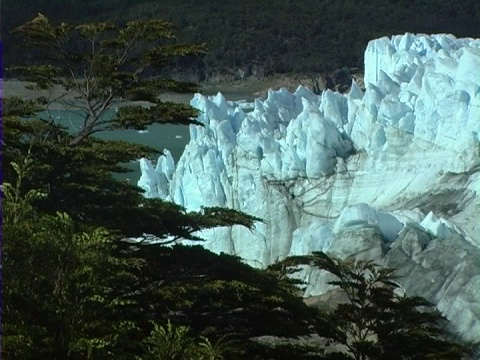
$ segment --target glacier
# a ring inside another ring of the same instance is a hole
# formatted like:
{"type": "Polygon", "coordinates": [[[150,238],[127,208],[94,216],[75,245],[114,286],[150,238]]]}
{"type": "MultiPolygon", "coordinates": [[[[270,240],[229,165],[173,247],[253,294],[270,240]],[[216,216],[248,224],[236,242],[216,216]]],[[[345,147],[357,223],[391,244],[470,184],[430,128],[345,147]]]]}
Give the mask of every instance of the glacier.
{"type": "MultiPolygon", "coordinates": [[[[201,111],[198,119],[204,126],[191,126],[189,143],[177,165],[167,149],[154,166],[147,158],[140,161],[142,175],[138,183],[148,197],[156,197],[175,202],[190,210],[199,210],[203,206],[219,206],[233,208],[264,219],[253,231],[240,227],[212,229],[201,233],[206,248],[239,256],[251,265],[263,267],[288,256],[323,251],[335,256],[370,260],[398,269],[401,284],[408,294],[424,296],[438,307],[466,339],[477,341],[480,327],[480,39],[458,39],[451,35],[416,35],[408,33],[369,41],[365,54],[365,92],[353,81],[350,92],[342,94],[327,90],[318,96],[302,85],[293,94],[285,89],[269,90],[267,98],[250,103],[226,101],[222,94],[210,97],[196,94],[190,104],[201,111]]],[[[329,291],[326,274],[316,269],[304,268],[300,276],[307,282],[305,297],[316,296],[329,291]]]]}

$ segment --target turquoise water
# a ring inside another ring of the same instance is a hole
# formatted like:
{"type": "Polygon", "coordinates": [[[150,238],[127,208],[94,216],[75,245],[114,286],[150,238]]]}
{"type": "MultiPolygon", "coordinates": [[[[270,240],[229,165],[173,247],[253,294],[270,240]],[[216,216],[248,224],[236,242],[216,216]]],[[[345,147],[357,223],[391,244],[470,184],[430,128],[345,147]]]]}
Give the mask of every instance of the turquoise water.
{"type": "MultiPolygon", "coordinates": [[[[94,135],[102,139],[109,140],[122,140],[150,146],[160,150],[167,149],[171,152],[175,162],[177,162],[190,138],[188,126],[174,125],[160,125],[156,124],[148,127],[146,132],[139,132],[135,130],[117,130],[98,133],[94,135]]],[[[74,131],[79,128],[79,124],[83,121],[80,115],[76,112],[65,110],[56,110],[51,112],[57,123],[67,127],[70,131],[74,131]]],[[[136,184],[141,174],[138,162],[126,164],[133,172],[126,174],[119,174],[116,178],[123,179],[128,179],[132,184],[136,184]]],[[[105,115],[107,119],[116,113],[112,110],[105,115]]],[[[47,118],[46,112],[38,115],[42,118],[47,118]]]]}

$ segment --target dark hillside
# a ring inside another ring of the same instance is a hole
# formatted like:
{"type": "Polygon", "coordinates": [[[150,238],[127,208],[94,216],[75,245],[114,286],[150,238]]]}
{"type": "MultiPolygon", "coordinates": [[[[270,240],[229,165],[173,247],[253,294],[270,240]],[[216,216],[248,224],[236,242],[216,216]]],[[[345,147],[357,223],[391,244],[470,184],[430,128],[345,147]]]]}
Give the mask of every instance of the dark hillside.
{"type": "Polygon", "coordinates": [[[159,1],[137,0],[18,0],[4,2],[2,12],[2,31],[5,48],[4,58],[6,66],[18,61],[27,61],[31,54],[22,47],[10,33],[13,28],[32,18],[39,11],[52,19],[76,22],[91,22],[103,20],[125,22],[131,19],[165,18],[174,22],[178,27],[181,40],[192,42],[206,42],[210,52],[200,61],[184,61],[181,65],[199,80],[204,80],[215,75],[229,75],[239,78],[253,74],[260,78],[271,73],[302,73],[321,72],[343,67],[363,67],[363,52],[368,41],[374,38],[407,32],[420,33],[451,33],[458,37],[480,37],[480,0],[455,1],[451,0],[280,0],[273,1],[235,0],[165,0],[159,1]]]}

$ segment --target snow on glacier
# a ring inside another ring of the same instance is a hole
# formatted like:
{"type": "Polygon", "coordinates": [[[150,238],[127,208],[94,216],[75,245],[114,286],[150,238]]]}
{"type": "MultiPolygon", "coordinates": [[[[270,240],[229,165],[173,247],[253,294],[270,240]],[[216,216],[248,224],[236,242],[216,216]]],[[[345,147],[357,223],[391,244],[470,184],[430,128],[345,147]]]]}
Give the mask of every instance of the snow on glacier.
{"type": "MultiPolygon", "coordinates": [[[[407,274],[418,265],[427,277],[449,269],[428,257],[453,243],[474,253],[469,257],[459,258],[454,270],[480,277],[480,145],[480,40],[455,38],[451,35],[405,35],[371,41],[365,52],[365,93],[353,82],[350,92],[345,95],[327,90],[319,97],[301,85],[294,93],[270,90],[265,100],[258,99],[250,104],[226,101],[220,93],[212,98],[197,94],[190,103],[202,112],[198,119],[206,126],[190,126],[190,141],[176,166],[168,151],[160,157],[155,168],[144,158],[140,163],[142,175],[138,185],[146,191],[145,195],[174,201],[190,210],[197,210],[204,206],[223,206],[237,209],[264,219],[252,232],[241,227],[221,228],[202,232],[206,247],[214,251],[234,254],[257,266],[264,266],[292,254],[299,255],[321,250],[342,256],[354,256],[393,264],[407,274]],[[433,261],[430,273],[426,264],[433,261]]],[[[464,319],[456,327],[464,334],[473,329],[480,333],[480,308],[458,306],[480,298],[467,276],[457,276],[465,287],[463,293],[454,295],[446,285],[430,296],[447,315],[464,319]]],[[[306,294],[314,295],[327,289],[311,280],[306,294]]],[[[440,283],[448,278],[447,274],[434,280],[440,283]]],[[[412,285],[412,291],[427,292],[412,285]]],[[[305,274],[305,278],[314,279],[314,275],[305,274]]]]}

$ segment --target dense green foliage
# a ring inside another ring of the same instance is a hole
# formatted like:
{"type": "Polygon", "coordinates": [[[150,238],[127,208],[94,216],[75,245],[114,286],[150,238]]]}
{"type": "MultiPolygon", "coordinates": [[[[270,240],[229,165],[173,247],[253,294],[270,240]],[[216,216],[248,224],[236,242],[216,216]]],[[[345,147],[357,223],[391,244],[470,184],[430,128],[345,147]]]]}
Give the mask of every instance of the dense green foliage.
{"type": "Polygon", "coordinates": [[[240,355],[249,349],[248,343],[237,343],[241,339],[247,341],[251,336],[266,335],[296,336],[313,330],[308,324],[320,330],[320,316],[306,306],[299,297],[293,295],[294,289],[291,284],[263,271],[253,269],[230,256],[218,256],[198,247],[167,247],[119,241],[107,229],[86,227],[63,213],[49,215],[38,211],[30,203],[46,194],[33,189],[24,193],[24,179],[32,169],[32,162],[28,157],[23,163],[13,164],[18,174],[16,184],[5,183],[3,268],[7,281],[4,293],[5,305],[2,316],[4,332],[2,356],[6,359],[131,359],[137,356],[147,359],[169,358],[160,355],[181,351],[183,355],[196,353],[196,359],[211,359],[225,352],[240,355]],[[187,325],[195,331],[187,334],[187,325]],[[204,335],[194,342],[196,334],[204,335]],[[291,322],[289,327],[282,326],[287,321],[291,322]],[[180,325],[172,327],[170,321],[180,325]],[[227,333],[232,339],[225,339],[227,333]]]}
{"type": "Polygon", "coordinates": [[[316,332],[325,333],[321,315],[304,304],[290,281],[281,279],[274,273],[254,269],[227,255],[216,255],[200,247],[166,247],[156,244],[125,242],[103,228],[94,228],[75,221],[65,213],[45,214],[32,205],[36,200],[44,198],[48,194],[29,188],[25,181],[35,169],[29,154],[24,161],[11,164],[17,175],[14,183],[4,183],[4,229],[3,268],[7,281],[4,293],[5,305],[2,318],[5,334],[3,340],[3,355],[5,359],[131,359],[135,357],[147,359],[169,359],[173,353],[181,359],[220,359],[223,353],[230,354],[228,358],[251,358],[252,351],[263,347],[250,341],[251,337],[263,335],[295,336],[316,332]]]}
{"type": "MultiPolygon", "coordinates": [[[[5,359],[110,359],[154,358],[167,348],[157,341],[163,325],[171,321],[180,326],[175,332],[190,327],[194,331],[184,340],[195,345],[192,349],[197,355],[228,352],[239,356],[250,347],[244,343],[239,347],[223,339],[226,333],[237,340],[259,335],[299,335],[310,331],[321,322],[321,317],[302,303],[289,281],[280,280],[272,274],[253,269],[230,256],[213,254],[200,247],[166,247],[156,244],[127,242],[123,238],[137,226],[136,219],[142,220],[145,232],[157,228],[159,236],[187,236],[200,224],[204,227],[241,223],[246,219],[242,213],[229,219],[221,209],[211,209],[202,214],[188,214],[172,204],[157,201],[150,204],[140,196],[138,189],[124,187],[125,196],[133,193],[145,202],[122,207],[122,196],[114,201],[119,209],[101,206],[105,200],[98,193],[109,193],[107,186],[115,185],[107,170],[100,170],[108,160],[115,161],[114,152],[103,151],[82,164],[82,176],[76,177],[72,170],[72,187],[79,192],[78,204],[67,198],[67,183],[56,183],[57,196],[51,196],[52,187],[45,186],[41,176],[60,172],[65,164],[42,158],[42,144],[53,149],[55,145],[41,141],[46,133],[30,129],[46,124],[37,121],[14,119],[7,103],[5,156],[10,160],[5,175],[3,272],[7,280],[4,295],[5,306],[2,318],[5,334],[3,341],[3,355],[5,359]],[[141,213],[145,206],[157,216],[140,219],[135,210],[141,213]],[[82,186],[95,188],[90,194],[82,192],[82,186]],[[85,213],[92,210],[99,218],[89,218],[85,213]],[[289,319],[295,319],[290,328],[282,326],[289,319]],[[156,223],[164,220],[166,228],[156,223]],[[104,221],[109,230],[99,226],[104,221]],[[71,215],[57,211],[62,208],[71,215]],[[94,174],[97,166],[101,174],[94,174]]],[[[58,149],[75,158],[75,153],[67,150],[73,148],[79,151],[88,146],[88,141],[74,147],[57,143],[58,149]]],[[[52,129],[53,138],[69,136],[58,129],[52,129]]]]}
{"type": "Polygon", "coordinates": [[[368,41],[374,38],[407,32],[420,33],[452,33],[457,36],[480,37],[480,6],[477,0],[371,0],[367,1],[339,0],[320,0],[316,1],[300,0],[259,1],[247,0],[241,2],[232,0],[218,1],[165,0],[161,1],[136,0],[68,1],[52,0],[46,1],[21,0],[4,2],[2,9],[2,32],[6,46],[5,60],[7,65],[32,56],[31,52],[23,51],[8,31],[32,18],[39,11],[54,18],[79,23],[108,20],[124,23],[132,19],[145,19],[164,18],[171,21],[179,27],[179,36],[183,41],[207,43],[209,50],[203,61],[183,60],[177,65],[185,65],[184,69],[202,79],[217,74],[239,74],[237,70],[244,70],[246,74],[253,72],[260,77],[271,72],[282,73],[302,73],[323,71],[344,67],[363,67],[363,51],[368,41]]]}
{"type": "Polygon", "coordinates": [[[3,330],[3,356],[7,359],[26,359],[45,358],[58,359],[77,358],[83,354],[93,353],[105,356],[114,350],[123,348],[125,336],[136,327],[132,321],[123,320],[120,315],[127,302],[112,293],[112,286],[129,280],[128,263],[112,255],[116,247],[109,232],[102,228],[84,229],[63,212],[52,215],[39,212],[31,205],[34,201],[47,196],[43,192],[33,189],[27,191],[24,180],[33,171],[31,158],[27,156],[23,162],[11,163],[17,174],[15,183],[4,183],[3,187],[5,196],[3,204],[4,220],[3,270],[7,281],[4,289],[3,330]]]}
{"type": "MultiPolygon", "coordinates": [[[[126,171],[124,164],[155,153],[156,149],[120,141],[103,141],[94,136],[97,132],[118,129],[142,129],[153,123],[198,124],[195,119],[196,111],[190,106],[162,102],[158,95],[163,90],[191,90],[194,85],[181,83],[168,79],[150,79],[146,73],[149,69],[165,67],[170,59],[203,52],[203,45],[165,44],[164,40],[174,39],[175,35],[170,24],[162,20],[132,21],[123,26],[112,23],[94,23],[75,26],[65,23],[56,24],[40,14],[15,30],[24,37],[26,44],[36,52],[35,64],[19,68],[37,89],[51,89],[55,86],[61,86],[61,93],[49,98],[39,98],[36,102],[24,102],[20,99],[7,99],[5,103],[5,160],[7,164],[25,155],[28,149],[35,168],[26,180],[31,188],[37,188],[49,193],[46,198],[38,201],[36,205],[45,212],[54,213],[58,211],[70,213],[76,219],[93,226],[102,226],[128,237],[138,237],[148,233],[161,239],[170,238],[199,239],[192,233],[207,228],[240,224],[251,227],[256,219],[232,210],[213,208],[194,213],[187,213],[181,207],[169,202],[144,198],[140,189],[125,182],[116,181],[111,174],[126,171]],[[82,114],[74,132],[70,133],[56,124],[53,115],[46,120],[22,120],[18,115],[31,116],[42,107],[48,108],[54,102],[82,114]],[[128,103],[108,120],[102,116],[119,102],[131,100],[148,101],[151,105],[142,107],[128,103]]],[[[7,165],[4,177],[10,182],[14,174],[7,165]]]]}
{"type": "Polygon", "coordinates": [[[149,337],[144,340],[146,351],[144,360],[158,360],[169,359],[188,360],[192,359],[205,360],[225,360],[224,353],[230,351],[232,343],[221,338],[213,344],[207,337],[201,336],[197,339],[192,335],[189,327],[185,326],[174,326],[169,320],[166,325],[162,326],[155,323],[149,337]]]}
{"type": "Polygon", "coordinates": [[[122,164],[150,154],[155,149],[119,141],[104,141],[92,137],[87,139],[80,145],[73,146],[69,145],[72,136],[65,130],[54,124],[39,120],[23,120],[9,115],[9,105],[11,101],[5,100],[5,111],[4,124],[5,128],[4,177],[6,181],[14,182],[15,173],[9,163],[17,160],[29,152],[33,169],[24,182],[28,188],[40,189],[48,194],[45,198],[37,200],[34,204],[42,211],[52,214],[58,211],[69,213],[75,219],[92,226],[102,226],[128,237],[140,237],[146,234],[152,234],[163,240],[168,237],[192,239],[198,239],[193,233],[199,230],[216,226],[230,226],[234,224],[252,225],[255,218],[246,216],[236,211],[227,209],[207,208],[202,211],[188,213],[181,207],[172,203],[143,197],[141,189],[126,182],[118,181],[111,175],[115,172],[124,172],[129,171],[122,164]]]}
{"type": "MultiPolygon", "coordinates": [[[[46,120],[35,119],[35,114],[52,99],[30,101],[14,98],[4,102],[4,184],[5,200],[2,204],[5,216],[4,232],[3,270],[6,278],[5,309],[2,318],[5,331],[3,353],[5,359],[112,359],[157,358],[178,340],[176,333],[191,345],[196,358],[217,358],[225,351],[241,356],[250,347],[244,342],[238,352],[233,344],[226,349],[224,334],[230,334],[233,339],[247,341],[256,335],[300,335],[318,325],[321,318],[293,294],[295,290],[290,282],[249,267],[233,257],[215,255],[199,247],[166,247],[162,245],[180,239],[200,240],[194,233],[199,230],[220,226],[242,225],[251,228],[257,219],[230,209],[206,208],[199,212],[190,212],[172,203],[143,197],[141,189],[114,179],[113,173],[126,171],[122,164],[153,153],[155,149],[118,141],[103,141],[94,136],[94,128],[82,133],[70,133],[56,124],[53,116],[46,120]],[[290,328],[282,327],[287,319],[295,319],[290,328]],[[145,238],[143,242],[126,240],[133,236],[145,238]],[[153,235],[161,244],[148,241],[153,235]],[[187,326],[194,332],[187,335],[187,326]]],[[[82,53],[75,44],[83,42],[82,37],[72,36],[72,46],[61,47],[57,42],[77,30],[96,33],[107,27],[114,32],[114,43],[122,35],[129,44],[143,37],[154,42],[164,22],[130,23],[117,33],[114,25],[94,24],[74,28],[66,24],[54,25],[40,15],[20,29],[30,44],[51,53],[38,53],[38,64],[22,69],[34,80],[36,88],[48,88],[61,83],[67,92],[73,87],[80,94],[79,105],[108,109],[117,100],[127,97],[123,87],[110,83],[134,80],[134,90],[151,82],[145,77],[136,78],[138,68],[131,64],[119,72],[119,63],[107,74],[98,71],[115,59],[116,50],[106,57],[107,50],[87,56],[91,49],[82,53]],[[58,67],[58,61],[67,59],[70,68],[58,67]],[[76,73],[82,73],[89,82],[81,84],[76,73]],[[132,35],[129,26],[136,28],[132,35]]],[[[155,60],[172,57],[171,47],[154,48],[155,60]]],[[[144,88],[140,98],[156,101],[152,96],[159,87],[144,88]]],[[[92,120],[95,127],[102,118],[87,113],[86,125],[92,120]]],[[[152,54],[150,47],[142,47],[134,58],[152,54]]],[[[138,112],[127,127],[142,123],[142,114],[138,112]]],[[[120,111],[109,123],[114,124],[123,117],[120,111]]],[[[99,35],[102,42],[113,38],[99,35]]],[[[193,48],[182,47],[186,54],[193,48]]]]}

